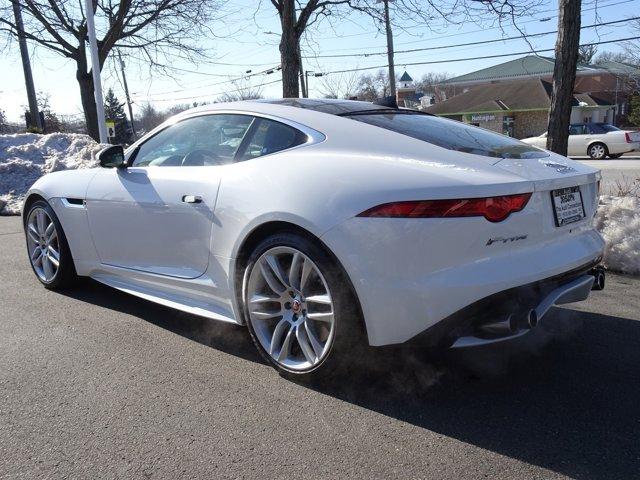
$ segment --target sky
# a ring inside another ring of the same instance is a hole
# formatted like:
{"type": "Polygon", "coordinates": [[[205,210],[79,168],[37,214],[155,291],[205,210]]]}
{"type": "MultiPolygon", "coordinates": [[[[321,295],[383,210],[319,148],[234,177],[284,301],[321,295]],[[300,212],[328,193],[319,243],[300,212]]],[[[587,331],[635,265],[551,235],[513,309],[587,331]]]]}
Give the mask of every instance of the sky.
{"type": "MultiPolygon", "coordinates": [[[[210,59],[196,65],[176,59],[170,63],[176,73],[173,77],[149,73],[146,66],[130,61],[126,63],[126,73],[133,102],[134,115],[147,101],[162,109],[175,104],[214,100],[231,87],[230,79],[241,78],[250,69],[253,76],[240,82],[242,86],[268,84],[261,87],[263,96],[273,99],[282,95],[279,71],[271,74],[261,73],[280,64],[278,46],[280,26],[276,12],[269,1],[256,2],[248,0],[229,0],[221,13],[225,20],[211,24],[218,37],[201,39],[210,59]]],[[[441,21],[429,27],[408,22],[405,29],[394,29],[394,46],[396,51],[446,46],[440,49],[395,54],[396,74],[400,75],[406,70],[415,80],[430,72],[445,72],[453,76],[470,72],[516,58],[512,56],[501,58],[452,61],[457,59],[522,52],[538,49],[553,49],[555,34],[470,46],[454,46],[464,43],[498,39],[519,35],[518,29],[508,25],[466,23],[462,25],[445,25],[441,21]],[[406,63],[442,62],[424,65],[406,65],[406,63]]],[[[312,28],[302,46],[305,70],[324,73],[340,70],[386,65],[386,40],[370,19],[352,13],[346,18],[331,22],[325,20],[312,28]],[[382,53],[368,56],[330,57],[326,56],[365,53],[382,53]]],[[[52,109],[60,115],[82,116],[74,62],[30,43],[31,60],[36,90],[49,96],[52,109]]],[[[0,105],[10,121],[20,122],[27,100],[18,46],[14,41],[10,47],[1,52],[0,71],[7,72],[0,81],[0,105]]],[[[597,11],[595,0],[583,0],[582,26],[624,19],[638,15],[638,0],[597,0],[597,11]]],[[[539,7],[535,13],[518,21],[518,28],[528,34],[555,31],[557,27],[557,2],[551,1],[539,7]]],[[[596,28],[584,28],[581,32],[581,43],[611,40],[639,35],[628,22],[596,28]]],[[[111,88],[123,102],[124,93],[114,58],[109,58],[102,73],[103,90],[111,88]]],[[[309,97],[322,97],[322,78],[310,77],[309,97]]],[[[622,51],[618,43],[598,46],[599,51],[622,51]]],[[[345,81],[354,74],[331,74],[327,79],[341,77],[345,81]]],[[[393,18],[395,6],[391,3],[391,14],[393,18]]],[[[543,52],[543,56],[552,56],[553,52],[543,52]]]]}

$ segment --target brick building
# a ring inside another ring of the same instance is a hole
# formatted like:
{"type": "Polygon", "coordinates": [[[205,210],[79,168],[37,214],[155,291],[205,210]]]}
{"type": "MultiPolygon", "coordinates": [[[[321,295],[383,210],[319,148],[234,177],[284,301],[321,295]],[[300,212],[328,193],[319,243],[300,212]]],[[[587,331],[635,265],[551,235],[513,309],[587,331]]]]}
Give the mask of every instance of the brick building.
{"type": "MultiPolygon", "coordinates": [[[[527,80],[504,81],[468,87],[464,92],[425,108],[427,112],[461,121],[521,139],[539,135],[546,131],[550,106],[551,82],[539,79],[529,79],[527,80]]],[[[606,100],[588,94],[574,93],[571,122],[611,122],[616,108],[606,100]]]]}
{"type": "MultiPolygon", "coordinates": [[[[613,115],[605,120],[602,116],[592,121],[607,121],[615,125],[625,125],[629,95],[640,90],[640,67],[624,63],[612,61],[605,61],[595,65],[581,64],[577,65],[575,88],[576,94],[584,94],[614,107],[613,115]]],[[[452,78],[439,85],[442,95],[448,99],[464,94],[479,87],[489,87],[493,85],[529,80],[541,80],[551,84],[553,74],[554,62],[553,58],[529,55],[497,65],[452,78]]],[[[572,122],[582,121],[581,114],[576,113],[572,118],[572,122]]],[[[539,120],[541,113],[534,116],[539,120]]]]}

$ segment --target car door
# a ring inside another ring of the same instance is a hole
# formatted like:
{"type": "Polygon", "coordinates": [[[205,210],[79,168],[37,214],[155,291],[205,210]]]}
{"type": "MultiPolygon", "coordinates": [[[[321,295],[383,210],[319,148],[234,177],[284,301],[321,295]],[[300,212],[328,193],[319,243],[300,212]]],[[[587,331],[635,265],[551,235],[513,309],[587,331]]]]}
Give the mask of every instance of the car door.
{"type": "Polygon", "coordinates": [[[584,124],[575,124],[569,126],[569,132],[567,154],[569,156],[583,156],[587,155],[588,132],[584,124]]]}
{"type": "Polygon", "coordinates": [[[242,115],[210,114],[186,118],[162,130],[138,146],[131,155],[126,169],[102,169],[93,179],[87,191],[86,204],[91,234],[101,262],[107,265],[184,278],[196,278],[206,271],[208,265],[214,211],[223,165],[233,162],[236,152],[252,122],[253,117],[242,115]]]}

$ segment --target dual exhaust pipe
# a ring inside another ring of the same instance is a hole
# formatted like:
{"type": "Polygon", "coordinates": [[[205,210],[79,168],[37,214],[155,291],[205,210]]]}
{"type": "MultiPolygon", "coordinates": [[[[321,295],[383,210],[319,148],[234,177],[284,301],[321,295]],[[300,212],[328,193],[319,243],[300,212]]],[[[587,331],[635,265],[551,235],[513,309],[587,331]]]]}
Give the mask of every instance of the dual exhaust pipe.
{"type": "Polygon", "coordinates": [[[538,323],[538,316],[535,309],[529,309],[524,316],[518,316],[514,314],[510,314],[503,320],[496,322],[481,325],[478,327],[482,332],[495,335],[512,335],[518,332],[519,328],[526,328],[531,329],[536,327],[538,323]]]}
{"type": "MultiPolygon", "coordinates": [[[[508,336],[516,334],[521,329],[532,329],[536,327],[539,321],[537,313],[535,309],[529,309],[524,315],[513,313],[508,314],[504,319],[499,321],[480,325],[477,327],[482,333],[499,336],[508,336]]],[[[605,268],[599,265],[593,268],[589,273],[595,279],[591,290],[603,290],[605,286],[605,268]]]]}

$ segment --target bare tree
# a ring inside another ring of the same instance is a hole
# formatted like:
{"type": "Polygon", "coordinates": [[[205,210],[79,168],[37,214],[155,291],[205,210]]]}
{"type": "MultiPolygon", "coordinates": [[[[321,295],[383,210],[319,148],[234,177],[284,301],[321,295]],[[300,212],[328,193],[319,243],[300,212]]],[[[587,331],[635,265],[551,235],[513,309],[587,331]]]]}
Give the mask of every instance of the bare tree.
{"type": "MultiPolygon", "coordinates": [[[[283,97],[299,97],[299,80],[301,60],[300,49],[300,41],[307,28],[324,18],[335,17],[339,18],[351,12],[355,11],[372,19],[381,33],[385,28],[385,14],[383,4],[375,0],[269,0],[278,13],[282,30],[279,46],[281,58],[283,90],[283,97]]],[[[392,12],[395,16],[390,23],[396,27],[404,28],[410,24],[431,29],[437,28],[436,22],[461,24],[470,21],[478,22],[490,19],[500,22],[507,21],[515,23],[515,19],[526,14],[530,14],[535,6],[541,4],[543,0],[449,0],[394,0],[392,12]]]]}
{"type": "Polygon", "coordinates": [[[416,87],[418,91],[431,96],[438,102],[443,101],[447,98],[446,93],[446,88],[441,84],[452,76],[446,72],[428,72],[422,76],[421,80],[416,82],[416,87]]]}
{"type": "Polygon", "coordinates": [[[568,143],[569,127],[578,58],[581,18],[581,0],[559,0],[558,34],[555,46],[555,56],[552,91],[551,96],[551,107],[548,126],[547,149],[566,156],[568,143]]]}
{"type": "MultiPolygon", "coordinates": [[[[148,132],[160,124],[164,121],[165,117],[163,113],[158,111],[151,103],[146,103],[141,106],[140,113],[136,119],[143,131],[144,132],[148,132]]],[[[185,109],[190,107],[187,106],[185,109]]]]}
{"type": "Polygon", "coordinates": [[[612,61],[616,62],[633,64],[634,60],[632,56],[628,55],[624,52],[618,52],[604,51],[599,54],[595,57],[594,62],[596,65],[603,62],[612,61]]]}
{"type": "Polygon", "coordinates": [[[336,6],[350,4],[349,0],[309,0],[305,3],[294,0],[270,0],[277,12],[280,20],[282,33],[279,44],[279,49],[281,57],[283,92],[283,97],[299,97],[299,77],[301,70],[300,40],[305,30],[322,16],[329,15],[336,6]]]}
{"type": "Polygon", "coordinates": [[[328,75],[320,77],[320,85],[318,88],[319,94],[325,98],[349,98],[357,95],[359,79],[355,72],[349,73],[340,73],[328,75]]]}
{"type": "MultiPolygon", "coordinates": [[[[219,9],[223,0],[122,0],[118,2],[111,0],[94,0],[99,39],[98,40],[99,62],[101,70],[110,52],[116,46],[135,59],[143,60],[153,68],[162,69],[167,63],[168,57],[192,60],[202,58],[206,55],[199,41],[202,35],[209,32],[207,25],[219,9]]],[[[26,39],[74,62],[88,132],[95,139],[99,139],[92,73],[87,55],[87,32],[86,17],[82,7],[83,3],[71,0],[44,1],[30,0],[0,0],[0,30],[12,37],[17,37],[18,30],[9,13],[13,3],[20,2],[23,14],[26,39]]]]}
{"type": "Polygon", "coordinates": [[[249,78],[231,80],[231,88],[217,99],[221,102],[231,102],[235,101],[257,99],[262,98],[262,94],[263,90],[261,86],[254,86],[249,78]]]}
{"type": "Polygon", "coordinates": [[[585,64],[590,64],[594,58],[597,52],[597,47],[594,45],[582,45],[578,47],[578,63],[585,64]]]}
{"type": "Polygon", "coordinates": [[[383,98],[389,95],[391,90],[388,73],[387,71],[381,69],[374,74],[364,74],[359,78],[357,96],[359,100],[370,101],[374,101],[378,99],[383,98]]]}
{"type": "MultiPolygon", "coordinates": [[[[623,46],[624,52],[628,59],[628,63],[638,66],[640,66],[640,40],[633,40],[631,41],[624,42],[623,46]]],[[[640,19],[636,19],[632,21],[632,30],[636,35],[640,35],[640,19]]]]}

